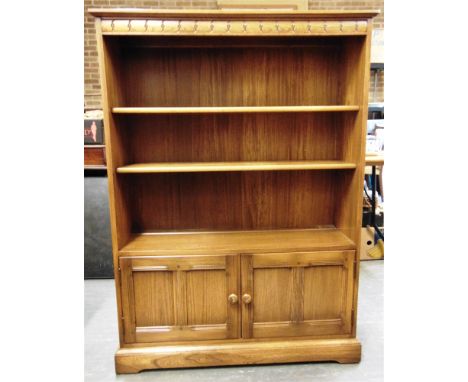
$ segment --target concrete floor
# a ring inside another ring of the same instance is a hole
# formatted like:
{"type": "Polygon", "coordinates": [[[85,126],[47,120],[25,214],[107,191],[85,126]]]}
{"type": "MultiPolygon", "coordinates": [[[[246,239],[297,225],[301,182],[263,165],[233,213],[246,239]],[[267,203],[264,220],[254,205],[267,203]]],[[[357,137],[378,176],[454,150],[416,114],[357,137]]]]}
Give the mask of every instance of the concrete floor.
{"type": "Polygon", "coordinates": [[[114,369],[114,353],[118,347],[118,338],[114,284],[114,280],[85,280],[85,382],[105,382],[109,381],[130,382],[154,381],[163,382],[214,382],[231,381],[254,382],[309,381],[319,378],[321,382],[342,381],[350,382],[383,381],[383,283],[384,261],[366,261],[361,263],[360,287],[358,309],[358,338],[362,343],[362,360],[359,364],[343,365],[335,363],[311,363],[240,367],[218,367],[212,368],[144,371],[138,374],[128,375],[116,375],[114,369]]]}

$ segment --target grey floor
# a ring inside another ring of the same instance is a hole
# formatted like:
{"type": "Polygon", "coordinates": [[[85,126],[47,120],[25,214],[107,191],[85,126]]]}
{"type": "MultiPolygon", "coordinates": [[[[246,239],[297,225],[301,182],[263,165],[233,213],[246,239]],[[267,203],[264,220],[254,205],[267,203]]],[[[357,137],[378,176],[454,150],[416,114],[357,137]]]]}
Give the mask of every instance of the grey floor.
{"type": "Polygon", "coordinates": [[[358,382],[373,381],[371,382],[383,381],[383,285],[384,261],[367,261],[361,263],[361,269],[358,311],[358,338],[362,343],[362,360],[359,364],[343,365],[335,363],[322,363],[290,364],[267,366],[232,367],[147,371],[132,375],[115,375],[113,359],[115,351],[118,347],[118,340],[114,284],[113,280],[85,280],[85,380],[91,382],[121,381],[196,382],[211,382],[234,381],[250,382],[309,381],[319,378],[321,382],[335,381],[358,382]]]}

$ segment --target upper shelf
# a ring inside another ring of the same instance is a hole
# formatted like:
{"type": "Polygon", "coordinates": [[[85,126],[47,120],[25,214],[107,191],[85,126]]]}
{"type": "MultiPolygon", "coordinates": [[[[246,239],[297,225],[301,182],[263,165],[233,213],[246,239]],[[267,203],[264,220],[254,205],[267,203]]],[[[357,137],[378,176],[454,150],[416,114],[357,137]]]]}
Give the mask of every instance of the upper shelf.
{"type": "Polygon", "coordinates": [[[118,173],[169,173],[192,172],[204,172],[249,171],[264,171],[287,170],[325,170],[348,169],[356,169],[356,163],[333,160],[331,161],[277,161],[261,162],[257,161],[251,162],[203,162],[171,163],[162,162],[158,163],[148,163],[128,165],[116,168],[118,173]]]}
{"type": "Polygon", "coordinates": [[[357,105],[327,105],[323,106],[234,106],[212,107],[114,107],[112,110],[114,114],[169,114],[220,113],[252,113],[295,112],[337,112],[358,111],[360,107],[357,105]]]}

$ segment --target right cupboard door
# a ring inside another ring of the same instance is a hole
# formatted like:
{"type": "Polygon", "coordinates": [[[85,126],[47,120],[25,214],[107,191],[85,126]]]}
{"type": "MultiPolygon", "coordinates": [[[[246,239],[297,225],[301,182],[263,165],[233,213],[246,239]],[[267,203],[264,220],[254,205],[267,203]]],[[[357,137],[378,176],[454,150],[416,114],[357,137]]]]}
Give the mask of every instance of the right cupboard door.
{"type": "Polygon", "coordinates": [[[317,252],[259,254],[242,255],[241,262],[242,292],[242,338],[262,338],[333,335],[343,335],[351,333],[355,251],[321,251],[317,252]]]}

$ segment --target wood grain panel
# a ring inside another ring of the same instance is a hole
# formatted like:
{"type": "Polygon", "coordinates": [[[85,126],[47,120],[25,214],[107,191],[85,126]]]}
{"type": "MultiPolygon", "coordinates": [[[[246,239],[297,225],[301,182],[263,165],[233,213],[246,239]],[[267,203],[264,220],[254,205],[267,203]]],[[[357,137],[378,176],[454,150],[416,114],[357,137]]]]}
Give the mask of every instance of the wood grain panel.
{"type": "Polygon", "coordinates": [[[173,283],[173,272],[136,272],[133,276],[135,300],[135,315],[137,327],[146,326],[158,326],[175,325],[175,319],[173,283]]]}
{"type": "Polygon", "coordinates": [[[242,174],[242,197],[241,208],[243,227],[251,229],[290,228],[305,228],[317,225],[333,224],[333,220],[335,176],[333,172],[319,173],[295,171],[286,173],[276,172],[270,172],[250,178],[247,174],[242,174]]]}
{"type": "Polygon", "coordinates": [[[128,130],[127,151],[129,155],[129,163],[168,162],[262,161],[341,160],[336,143],[344,138],[343,115],[334,113],[304,114],[278,113],[280,114],[174,115],[126,116],[121,118],[124,125],[120,128],[128,130]]]}
{"type": "Polygon", "coordinates": [[[219,176],[208,176],[204,173],[182,174],[134,175],[128,181],[131,186],[131,208],[133,212],[133,232],[161,230],[184,229],[229,229],[242,226],[240,211],[239,212],[241,198],[240,191],[240,177],[227,173],[219,173],[219,176]]]}
{"type": "Polygon", "coordinates": [[[227,301],[226,272],[223,270],[215,271],[211,270],[209,271],[191,271],[187,272],[187,307],[188,325],[222,324],[226,323],[227,317],[227,301]]]}
{"type": "Polygon", "coordinates": [[[291,316],[291,308],[293,301],[293,285],[292,270],[289,268],[279,268],[277,269],[255,269],[253,272],[254,285],[253,294],[253,313],[255,322],[270,322],[289,321],[291,316]]]}
{"type": "Polygon", "coordinates": [[[304,321],[304,269],[301,267],[295,267],[291,269],[292,289],[291,287],[292,293],[290,309],[290,321],[294,324],[298,324],[304,321]]]}
{"type": "Polygon", "coordinates": [[[335,173],[331,171],[319,172],[297,171],[288,172],[208,173],[172,174],[147,174],[126,176],[129,188],[130,209],[133,213],[132,224],[134,232],[183,229],[216,230],[307,228],[316,226],[333,224],[335,186],[335,173]]]}
{"type": "Polygon", "coordinates": [[[319,267],[309,267],[304,269],[304,319],[309,320],[332,319],[341,317],[343,306],[343,294],[345,290],[343,283],[343,271],[342,266],[321,266],[319,267]]]}
{"type": "Polygon", "coordinates": [[[186,326],[188,322],[187,297],[187,272],[180,270],[173,272],[174,276],[174,281],[173,285],[174,291],[174,303],[176,320],[175,321],[176,325],[180,328],[186,326]]]}
{"type": "Polygon", "coordinates": [[[341,65],[341,45],[305,48],[247,48],[225,49],[188,48],[184,49],[148,48],[127,48],[122,55],[122,73],[120,85],[125,98],[123,106],[134,106],[138,107],[151,106],[167,107],[174,106],[246,106],[309,105],[340,105],[342,99],[340,91],[341,65]]]}

